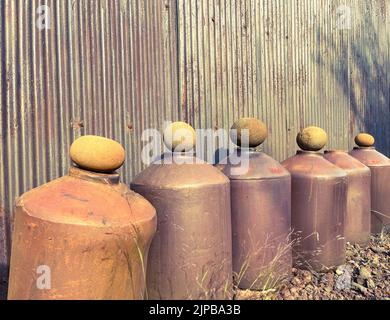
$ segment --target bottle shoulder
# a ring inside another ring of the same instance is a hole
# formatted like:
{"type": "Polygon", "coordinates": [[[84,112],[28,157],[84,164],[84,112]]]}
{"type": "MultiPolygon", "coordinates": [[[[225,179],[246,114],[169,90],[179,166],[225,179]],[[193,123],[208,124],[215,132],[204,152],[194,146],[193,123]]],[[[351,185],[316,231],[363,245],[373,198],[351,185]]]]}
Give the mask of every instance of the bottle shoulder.
{"type": "Polygon", "coordinates": [[[390,159],[383,154],[379,152],[374,148],[354,148],[350,153],[350,155],[369,167],[378,167],[389,166],[390,168],[390,159]]]}
{"type": "Polygon", "coordinates": [[[186,159],[182,158],[174,161],[158,161],[149,166],[134,179],[131,184],[133,186],[145,186],[160,189],[167,189],[194,188],[203,187],[208,185],[225,184],[229,184],[229,179],[219,170],[215,167],[196,158],[188,158],[186,159]]]}
{"type": "Polygon", "coordinates": [[[151,204],[141,196],[132,191],[125,185],[120,183],[113,185],[102,184],[84,180],[68,176],[64,176],[32,190],[24,194],[18,198],[15,205],[17,212],[21,210],[28,215],[35,218],[55,223],[68,224],[73,224],[85,226],[106,227],[124,226],[146,220],[152,220],[155,215],[155,211],[151,204]]]}
{"type": "Polygon", "coordinates": [[[370,169],[364,164],[357,159],[353,157],[346,152],[336,151],[333,151],[325,153],[324,158],[335,165],[348,173],[366,174],[370,174],[370,169]]]}
{"type": "Polygon", "coordinates": [[[282,162],[282,165],[289,171],[292,176],[307,176],[315,178],[338,178],[338,177],[343,178],[347,176],[347,172],[338,167],[324,158],[321,154],[313,155],[309,155],[303,154],[301,155],[296,155],[282,162]]]}
{"type": "Polygon", "coordinates": [[[290,174],[279,162],[266,154],[262,152],[237,152],[236,152],[220,162],[217,166],[222,172],[232,180],[252,180],[275,179],[289,178],[290,174]]]}

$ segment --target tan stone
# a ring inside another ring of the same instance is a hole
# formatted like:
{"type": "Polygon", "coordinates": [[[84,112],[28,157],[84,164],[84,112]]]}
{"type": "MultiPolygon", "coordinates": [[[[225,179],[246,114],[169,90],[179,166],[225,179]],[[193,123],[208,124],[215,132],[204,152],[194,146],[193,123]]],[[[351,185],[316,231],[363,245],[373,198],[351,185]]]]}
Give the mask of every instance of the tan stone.
{"type": "Polygon", "coordinates": [[[249,130],[249,147],[254,148],[260,145],[264,142],[268,135],[267,126],[261,121],[255,118],[241,118],[233,124],[231,129],[237,131],[232,131],[231,135],[231,139],[235,142],[237,141],[237,146],[242,146],[243,141],[242,136],[242,130],[249,130]]]}
{"type": "Polygon", "coordinates": [[[70,156],[73,162],[81,168],[96,172],[111,172],[121,167],[125,159],[125,149],[117,142],[110,139],[98,136],[86,135],[88,136],[83,136],[74,141],[70,148],[70,156]]]}
{"type": "Polygon", "coordinates": [[[311,151],[318,151],[322,149],[327,143],[328,141],[328,137],[326,132],[321,128],[313,126],[310,126],[305,128],[300,132],[298,133],[296,141],[300,148],[304,150],[311,151]]]}
{"type": "Polygon", "coordinates": [[[359,133],[355,138],[355,142],[358,146],[363,147],[369,147],[373,146],[375,142],[375,138],[371,135],[366,133],[359,133]]]}
{"type": "Polygon", "coordinates": [[[193,149],[196,143],[196,133],[193,127],[188,124],[184,122],[172,122],[164,131],[164,142],[168,149],[177,152],[184,152],[189,151],[193,149]]]}

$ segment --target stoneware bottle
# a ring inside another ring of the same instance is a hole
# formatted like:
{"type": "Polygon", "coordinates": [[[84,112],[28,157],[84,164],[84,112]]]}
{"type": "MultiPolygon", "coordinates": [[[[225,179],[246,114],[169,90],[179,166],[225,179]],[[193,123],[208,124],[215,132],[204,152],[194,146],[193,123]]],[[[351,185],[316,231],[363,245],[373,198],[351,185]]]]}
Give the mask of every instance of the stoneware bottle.
{"type": "Polygon", "coordinates": [[[358,145],[349,154],[370,168],[371,172],[371,234],[378,234],[384,231],[385,227],[389,227],[390,221],[390,159],[383,154],[377,151],[374,146],[375,142],[374,137],[366,133],[361,133],[355,137],[355,143],[358,145]]]}
{"type": "Polygon", "coordinates": [[[145,297],[145,280],[148,250],[156,228],[156,217],[155,210],[149,202],[120,182],[120,176],[116,171],[123,163],[125,156],[122,146],[113,140],[95,136],[84,136],[75,141],[71,146],[70,155],[75,164],[70,167],[69,174],[23,194],[16,202],[15,211],[15,221],[11,259],[9,289],[8,299],[141,299],[145,297]]]}
{"type": "Polygon", "coordinates": [[[147,278],[149,299],[228,299],[232,297],[232,248],[231,231],[230,188],[229,179],[216,168],[198,159],[192,154],[187,153],[194,148],[195,140],[195,130],[185,123],[179,122],[168,126],[164,133],[164,140],[168,148],[173,151],[164,155],[134,179],[131,185],[132,189],[141,194],[153,204],[157,210],[158,222],[157,232],[151,246],[147,278]]]}
{"type": "Polygon", "coordinates": [[[348,152],[337,150],[327,150],[324,155],[325,159],[331,162],[346,172],[347,176],[347,204],[345,220],[345,233],[346,241],[354,244],[358,244],[362,246],[368,245],[370,238],[371,216],[371,197],[370,193],[371,177],[370,169],[362,163],[348,154],[348,152]]]}
{"type": "Polygon", "coordinates": [[[244,289],[260,290],[276,286],[291,273],[292,263],[292,251],[290,238],[291,224],[291,177],[289,173],[281,164],[264,153],[256,150],[265,140],[267,136],[267,126],[258,119],[250,118],[244,118],[237,121],[232,128],[232,139],[238,146],[234,153],[218,165],[222,172],[230,178],[231,186],[231,195],[233,242],[233,265],[236,281],[239,288],[244,289]],[[242,140],[242,133],[246,129],[249,136],[249,143],[246,147],[242,140]]]}
{"type": "Polygon", "coordinates": [[[301,149],[296,155],[286,160],[282,164],[292,175],[292,210],[291,214],[293,234],[293,262],[295,267],[317,271],[332,268],[344,264],[346,259],[345,236],[345,218],[347,194],[347,175],[344,171],[325,159],[319,151],[327,144],[327,133],[319,127],[307,127],[300,132],[297,137],[297,142],[301,149]]]}

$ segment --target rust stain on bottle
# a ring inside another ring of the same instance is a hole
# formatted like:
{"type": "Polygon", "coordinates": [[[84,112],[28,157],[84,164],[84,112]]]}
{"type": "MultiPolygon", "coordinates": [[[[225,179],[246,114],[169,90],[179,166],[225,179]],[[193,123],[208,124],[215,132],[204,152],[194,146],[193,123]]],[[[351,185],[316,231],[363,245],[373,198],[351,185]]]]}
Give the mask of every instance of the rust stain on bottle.
{"type": "Polygon", "coordinates": [[[148,250],[156,228],[156,218],[155,209],[141,196],[129,190],[127,186],[119,182],[119,173],[101,174],[83,170],[72,166],[69,175],[52,181],[23,195],[17,200],[15,208],[15,226],[12,249],[9,290],[9,299],[134,299],[143,299],[145,292],[145,278],[148,250]],[[40,280],[39,269],[42,265],[50,271],[50,288],[37,286],[40,280]]]}
{"type": "Polygon", "coordinates": [[[345,172],[325,159],[321,153],[312,151],[303,151],[299,150],[296,155],[286,160],[282,164],[292,175],[292,210],[291,214],[293,233],[293,263],[295,267],[316,270],[331,268],[345,263],[345,242],[344,229],[346,205],[347,177],[345,172]]]}
{"type": "Polygon", "coordinates": [[[264,153],[242,149],[237,149],[233,157],[244,157],[249,160],[247,174],[237,175],[232,170],[237,169],[238,165],[233,165],[230,157],[218,166],[231,181],[232,230],[233,236],[233,267],[238,288],[260,290],[266,287],[274,287],[291,273],[292,261],[292,251],[290,239],[291,215],[291,177],[287,170],[276,161],[264,153]]]}
{"type": "Polygon", "coordinates": [[[376,150],[375,147],[355,147],[349,154],[370,168],[371,172],[371,232],[374,234],[381,233],[385,225],[390,225],[390,190],[389,186],[390,176],[390,159],[376,150]]]}
{"type": "Polygon", "coordinates": [[[142,195],[152,203],[157,210],[158,220],[157,233],[151,245],[147,279],[149,299],[230,299],[232,295],[232,251],[231,228],[230,199],[230,180],[217,169],[206,163],[194,163],[195,158],[189,155],[177,154],[167,154],[136,177],[132,183],[131,188],[142,195]]]}
{"type": "Polygon", "coordinates": [[[364,246],[368,244],[370,238],[371,216],[371,191],[370,187],[371,183],[371,176],[370,169],[359,161],[348,154],[347,152],[335,150],[325,151],[324,158],[345,171],[347,175],[348,186],[347,187],[347,205],[345,221],[345,233],[346,241],[364,246]]]}

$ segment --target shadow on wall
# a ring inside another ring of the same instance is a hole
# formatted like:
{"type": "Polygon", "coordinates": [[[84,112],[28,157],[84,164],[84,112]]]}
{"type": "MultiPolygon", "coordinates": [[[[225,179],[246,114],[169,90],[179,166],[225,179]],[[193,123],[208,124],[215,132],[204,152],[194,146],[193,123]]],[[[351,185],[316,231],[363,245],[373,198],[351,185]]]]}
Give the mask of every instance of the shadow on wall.
{"type": "Polygon", "coordinates": [[[326,71],[332,73],[350,103],[350,124],[349,133],[352,137],[360,131],[367,131],[376,137],[376,149],[390,157],[390,108],[390,58],[389,53],[390,43],[388,34],[384,38],[380,36],[390,32],[385,26],[387,17],[382,17],[383,21],[375,25],[373,20],[374,14],[363,14],[362,26],[353,27],[349,30],[338,30],[343,33],[342,37],[343,41],[337,42],[329,32],[325,34],[322,30],[317,31],[317,42],[325,42],[329,54],[341,52],[349,54],[338,55],[337,63],[330,64],[325,62],[323,56],[319,54],[315,58],[318,65],[326,71]]]}

